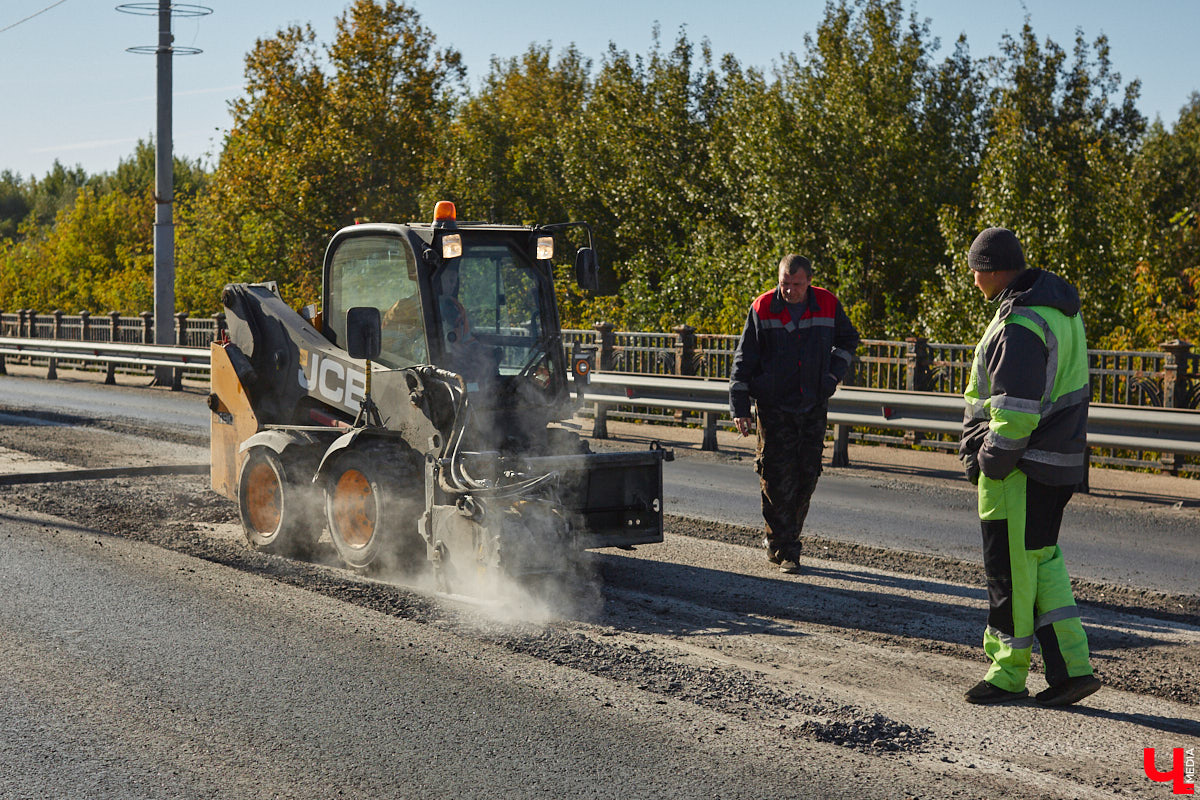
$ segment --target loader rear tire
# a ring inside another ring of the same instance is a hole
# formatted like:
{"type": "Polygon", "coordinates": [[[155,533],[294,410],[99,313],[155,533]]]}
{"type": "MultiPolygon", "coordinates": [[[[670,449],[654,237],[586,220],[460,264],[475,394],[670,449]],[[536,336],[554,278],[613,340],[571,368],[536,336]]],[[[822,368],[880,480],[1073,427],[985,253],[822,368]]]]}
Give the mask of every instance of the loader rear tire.
{"type": "Polygon", "coordinates": [[[253,447],[248,451],[240,472],[238,486],[239,515],[249,544],[259,551],[292,557],[305,558],[310,556],[323,528],[318,495],[300,476],[293,476],[279,454],[266,447],[253,447]]]}
{"type": "Polygon", "coordinates": [[[416,527],[424,506],[416,499],[423,495],[414,484],[415,476],[371,453],[351,450],[341,454],[328,471],[325,496],[327,520],[333,545],[347,567],[360,570],[413,572],[425,563],[425,547],[416,527]]]}

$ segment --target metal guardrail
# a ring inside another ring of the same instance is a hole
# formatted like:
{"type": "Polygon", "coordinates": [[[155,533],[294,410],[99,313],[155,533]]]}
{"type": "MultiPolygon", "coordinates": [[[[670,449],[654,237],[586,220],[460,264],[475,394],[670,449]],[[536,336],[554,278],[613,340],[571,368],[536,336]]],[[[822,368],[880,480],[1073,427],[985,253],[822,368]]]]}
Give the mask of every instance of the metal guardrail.
{"type": "MultiPolygon", "coordinates": [[[[847,464],[848,426],[958,435],[961,431],[964,407],[962,397],[928,392],[890,391],[840,386],[829,401],[829,422],[835,426],[834,466],[847,464]]],[[[716,422],[718,415],[728,412],[728,384],[724,381],[593,372],[591,382],[582,394],[585,401],[597,404],[596,438],[607,436],[603,409],[615,405],[632,405],[705,413],[705,434],[702,449],[716,450],[716,422]]],[[[1088,421],[1089,446],[1200,456],[1200,411],[1092,404],[1088,421]]]]}
{"type": "Polygon", "coordinates": [[[91,362],[105,364],[114,363],[172,367],[207,370],[211,369],[209,348],[182,347],[178,346],[75,341],[58,339],[35,339],[12,337],[0,337],[0,355],[6,355],[91,362]]]}
{"type": "MultiPolygon", "coordinates": [[[[835,426],[834,466],[848,464],[848,431],[853,427],[958,435],[962,428],[963,400],[956,395],[910,391],[894,391],[840,386],[829,402],[829,423],[835,426]]],[[[596,406],[594,438],[607,437],[606,411],[610,406],[630,405],[702,413],[706,421],[702,450],[717,450],[716,425],[719,417],[728,412],[728,383],[723,380],[601,372],[593,372],[581,399],[596,406]]],[[[1200,456],[1200,411],[1092,404],[1088,421],[1089,446],[1200,456]]],[[[117,363],[207,371],[211,369],[209,348],[0,337],[0,354],[51,359],[51,370],[58,359],[109,364],[117,363]]]]}

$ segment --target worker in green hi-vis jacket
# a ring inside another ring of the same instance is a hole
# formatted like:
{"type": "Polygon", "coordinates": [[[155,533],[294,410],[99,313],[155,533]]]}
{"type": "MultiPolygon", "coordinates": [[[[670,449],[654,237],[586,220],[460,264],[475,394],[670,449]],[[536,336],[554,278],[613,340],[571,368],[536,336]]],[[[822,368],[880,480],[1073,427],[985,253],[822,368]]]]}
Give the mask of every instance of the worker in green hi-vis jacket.
{"type": "Polygon", "coordinates": [[[976,348],[965,399],[966,409],[959,451],[970,480],[977,484],[989,605],[983,648],[992,663],[984,679],[965,693],[967,702],[981,704],[1007,702],[1028,696],[1026,684],[1035,636],[1040,646],[1049,687],[1035,696],[1039,703],[1050,706],[1073,704],[1099,689],[1102,683],[1093,674],[1087,643],[1058,540],[1063,511],[1076,488],[1084,482],[1087,468],[1086,425],[1090,393],[1086,340],[1078,291],[1064,279],[1048,271],[1027,268],[1020,242],[1011,230],[990,227],[976,237],[967,256],[977,286],[998,308],[976,348]]]}

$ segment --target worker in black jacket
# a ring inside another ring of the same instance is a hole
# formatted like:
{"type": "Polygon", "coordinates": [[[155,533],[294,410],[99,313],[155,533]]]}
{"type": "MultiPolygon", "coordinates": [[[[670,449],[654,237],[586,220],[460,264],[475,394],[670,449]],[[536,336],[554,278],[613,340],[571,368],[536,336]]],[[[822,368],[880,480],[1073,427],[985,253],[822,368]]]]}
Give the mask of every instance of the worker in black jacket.
{"type": "Polygon", "coordinates": [[[827,422],[827,402],[849,370],[860,337],[837,298],[825,289],[811,285],[812,267],[808,258],[789,253],[779,263],[778,287],[759,296],[752,304],[734,358],[730,382],[730,411],[740,435],[747,436],[752,427],[751,398],[756,402],[758,443],[755,469],[759,475],[768,559],[786,573],[799,573],[800,535],[821,470],[827,422]]]}

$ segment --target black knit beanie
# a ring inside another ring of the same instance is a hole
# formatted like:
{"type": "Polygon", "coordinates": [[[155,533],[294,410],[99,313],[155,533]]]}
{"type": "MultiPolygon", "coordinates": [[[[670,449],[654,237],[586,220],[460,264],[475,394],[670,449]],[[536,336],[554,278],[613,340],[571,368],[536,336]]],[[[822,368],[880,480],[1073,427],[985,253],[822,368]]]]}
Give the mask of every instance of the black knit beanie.
{"type": "Polygon", "coordinates": [[[1026,266],[1022,248],[1015,234],[1009,229],[993,227],[982,231],[973,241],[968,254],[968,264],[973,271],[980,271],[1024,270],[1026,266]]]}

